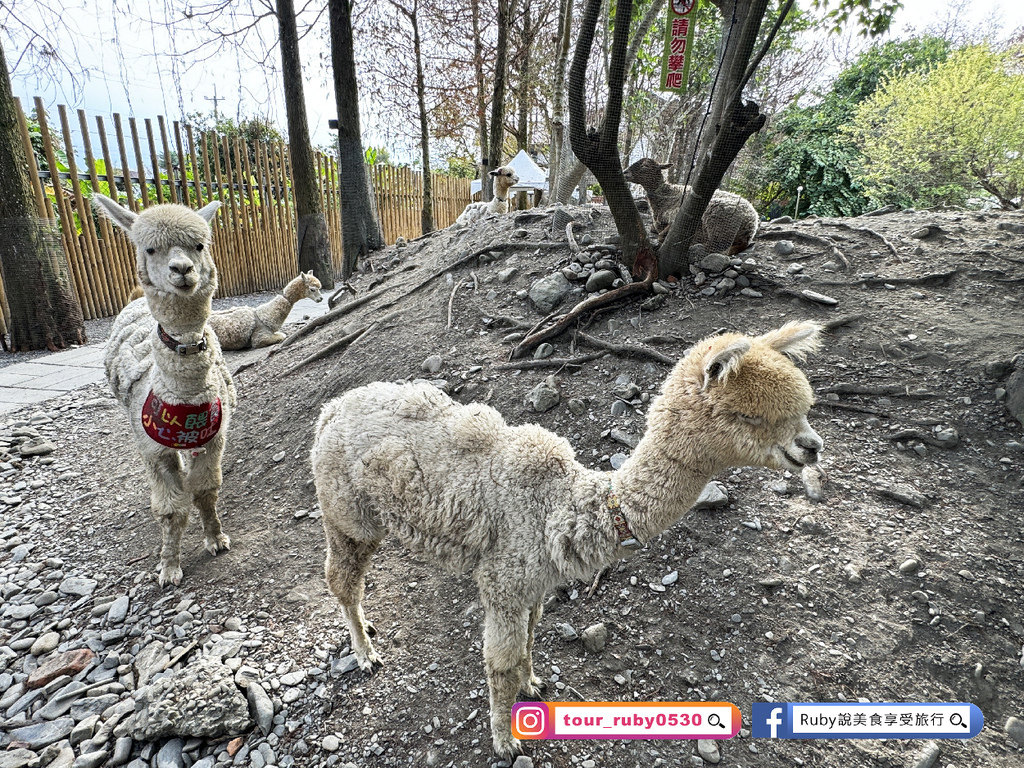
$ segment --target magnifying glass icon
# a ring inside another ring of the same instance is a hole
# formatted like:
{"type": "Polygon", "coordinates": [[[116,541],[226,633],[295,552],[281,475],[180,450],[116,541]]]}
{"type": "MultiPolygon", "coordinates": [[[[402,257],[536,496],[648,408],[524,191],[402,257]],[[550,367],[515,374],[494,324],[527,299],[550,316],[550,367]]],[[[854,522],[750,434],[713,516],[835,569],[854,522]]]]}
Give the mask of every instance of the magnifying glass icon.
{"type": "Polygon", "coordinates": [[[962,727],[969,730],[969,725],[965,722],[963,717],[958,713],[953,713],[949,719],[950,724],[955,727],[962,727]]]}
{"type": "Polygon", "coordinates": [[[723,722],[722,724],[721,717],[716,713],[714,713],[709,716],[707,721],[710,726],[715,727],[719,727],[723,729],[727,729],[723,722]]]}

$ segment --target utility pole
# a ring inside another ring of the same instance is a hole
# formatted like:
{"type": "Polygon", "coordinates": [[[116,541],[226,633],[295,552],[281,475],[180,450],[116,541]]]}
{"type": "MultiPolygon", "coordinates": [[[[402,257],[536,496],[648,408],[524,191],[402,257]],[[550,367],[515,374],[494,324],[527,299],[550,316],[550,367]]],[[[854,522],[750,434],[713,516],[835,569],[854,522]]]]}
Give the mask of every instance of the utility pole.
{"type": "Polygon", "coordinates": [[[221,98],[217,98],[217,93],[216,84],[214,84],[214,97],[205,97],[204,96],[205,100],[212,101],[214,105],[214,109],[215,121],[219,121],[218,102],[225,99],[221,98]]]}

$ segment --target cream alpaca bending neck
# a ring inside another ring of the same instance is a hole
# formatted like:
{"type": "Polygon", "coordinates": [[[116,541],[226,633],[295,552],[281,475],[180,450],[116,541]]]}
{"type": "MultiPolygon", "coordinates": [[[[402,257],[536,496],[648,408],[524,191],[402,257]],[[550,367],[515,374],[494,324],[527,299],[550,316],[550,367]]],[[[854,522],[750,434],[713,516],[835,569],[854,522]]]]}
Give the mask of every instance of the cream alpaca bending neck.
{"type": "Polygon", "coordinates": [[[785,355],[800,357],[817,346],[818,325],[793,323],[754,339],[733,333],[700,341],[674,368],[650,409],[647,432],[632,455],[617,472],[598,472],[579,465],[568,442],[537,425],[509,426],[495,410],[481,404],[459,405],[431,385],[372,384],[349,392],[326,405],[321,412],[312,453],[313,471],[327,538],[326,579],[341,604],[360,666],[369,671],[379,660],[368,635],[361,603],[370,557],[390,530],[412,551],[455,572],[472,570],[485,612],[484,658],[490,692],[492,738],[495,751],[506,759],[520,749],[510,729],[510,711],[519,690],[535,695],[541,682],[533,675],[531,655],[534,629],[541,616],[545,590],[569,578],[587,578],[606,563],[632,553],[621,543],[632,536],[646,543],[685,515],[713,474],[731,466],[762,466],[797,471],[816,462],[822,442],[805,419],[814,397],[807,380],[785,355]],[[616,497],[628,527],[618,532],[612,516],[616,497]]]}
{"type": "Polygon", "coordinates": [[[311,271],[299,275],[288,283],[281,294],[256,307],[241,306],[213,312],[208,321],[219,339],[222,349],[229,350],[264,347],[284,341],[285,335],[280,330],[295,303],[306,298],[319,302],[323,299],[320,292],[321,284],[311,271]]]}
{"type": "Polygon", "coordinates": [[[114,394],[126,408],[151,489],[151,510],[162,530],[159,585],[181,583],[180,542],[193,504],[199,508],[203,523],[206,549],[213,554],[229,549],[231,539],[222,532],[216,505],[221,484],[221,460],[236,394],[215,334],[206,326],[218,274],[209,249],[211,235],[209,224],[221,204],[215,201],[197,212],[176,204],[154,206],[137,215],[98,193],[91,198],[96,209],[126,231],[137,250],[137,270],[145,298],[130,302],[114,320],[105,350],[105,369],[114,394]]]}

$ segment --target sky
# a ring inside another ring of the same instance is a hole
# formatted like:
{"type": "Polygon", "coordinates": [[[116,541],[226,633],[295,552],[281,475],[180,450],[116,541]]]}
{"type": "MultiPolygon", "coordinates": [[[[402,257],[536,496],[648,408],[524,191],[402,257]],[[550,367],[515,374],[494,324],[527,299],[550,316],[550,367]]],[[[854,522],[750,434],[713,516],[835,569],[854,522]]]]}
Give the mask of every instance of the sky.
{"type": "MultiPolygon", "coordinates": [[[[73,61],[76,53],[64,41],[77,40],[77,57],[84,69],[77,89],[67,74],[57,79],[39,78],[22,65],[13,77],[14,94],[21,97],[26,110],[31,109],[31,99],[38,94],[56,119],[56,103],[84,109],[91,115],[117,113],[143,118],[164,115],[170,120],[180,119],[182,112],[212,112],[216,95],[218,111],[232,117],[267,116],[278,125],[285,126],[285,111],[279,85],[246,57],[226,53],[187,68],[194,58],[183,53],[195,42],[184,32],[170,31],[145,19],[130,19],[122,0],[114,14],[115,0],[63,0],[60,22],[66,25],[64,33],[51,36],[64,57],[73,61]]],[[[327,128],[327,120],[335,116],[333,89],[327,84],[329,73],[320,62],[327,51],[327,41],[311,33],[299,46],[306,76],[305,93],[313,145],[326,146],[333,143],[333,133],[327,128]]],[[[1024,25],[1024,3],[1017,0],[970,0],[960,12],[967,27],[983,26],[993,17],[1002,22],[1004,34],[1024,25]]],[[[905,7],[896,14],[891,34],[901,35],[941,22],[962,3],[955,0],[904,0],[905,7]]],[[[151,3],[131,3],[131,15],[150,15],[157,4],[181,15],[185,4],[178,0],[155,0],[151,3]]],[[[362,120],[367,143],[374,144],[374,117],[370,105],[364,105],[362,120]]],[[[267,34],[276,36],[276,22],[272,18],[263,23],[267,34]]],[[[390,147],[393,156],[411,155],[410,148],[390,147]]],[[[33,4],[23,1],[15,9],[31,15],[33,4]]]]}

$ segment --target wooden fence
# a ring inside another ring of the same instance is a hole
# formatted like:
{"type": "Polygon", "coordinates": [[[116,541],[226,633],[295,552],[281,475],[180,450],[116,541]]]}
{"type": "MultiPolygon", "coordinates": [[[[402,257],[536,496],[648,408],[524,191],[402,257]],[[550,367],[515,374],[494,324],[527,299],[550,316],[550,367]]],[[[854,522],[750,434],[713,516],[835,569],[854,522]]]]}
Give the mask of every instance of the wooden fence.
{"type": "MultiPolygon", "coordinates": [[[[38,131],[31,131],[21,106],[17,104],[38,216],[58,224],[73,283],[86,319],[115,315],[126,303],[137,282],[134,248],[122,232],[91,211],[87,197],[95,191],[118,199],[136,212],[155,204],[174,201],[196,208],[216,199],[223,203],[213,223],[213,252],[219,275],[218,297],[279,289],[297,274],[297,230],[288,149],[282,142],[247,141],[198,130],[174,121],[112,117],[113,138],[102,115],[94,117],[98,148],[90,136],[90,122],[84,110],[77,110],[79,134],[72,134],[68,108],[59,104],[60,141],[55,143],[42,101],[35,98],[38,131]]],[[[421,176],[408,168],[372,167],[378,210],[387,243],[393,243],[398,236],[409,238],[420,236],[421,176]]],[[[342,245],[338,166],[335,158],[316,152],[315,157],[318,183],[327,219],[335,275],[341,274],[342,245]]],[[[433,175],[436,226],[449,226],[470,200],[469,181],[433,175]]],[[[7,303],[0,283],[4,320],[9,321],[7,303]]]]}

